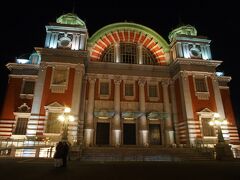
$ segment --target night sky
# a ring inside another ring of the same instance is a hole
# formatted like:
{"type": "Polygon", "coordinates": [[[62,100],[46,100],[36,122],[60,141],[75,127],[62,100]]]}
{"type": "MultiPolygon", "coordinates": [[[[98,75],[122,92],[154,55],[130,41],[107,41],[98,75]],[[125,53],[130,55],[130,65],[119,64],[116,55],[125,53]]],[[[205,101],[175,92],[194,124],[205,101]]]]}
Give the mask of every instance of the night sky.
{"type": "Polygon", "coordinates": [[[103,2],[105,1],[99,0],[97,4],[95,1],[64,0],[30,1],[13,1],[9,0],[1,4],[0,10],[1,20],[0,30],[1,34],[0,53],[0,88],[1,92],[0,99],[0,105],[2,105],[7,79],[8,70],[5,67],[6,63],[15,61],[15,58],[27,53],[32,53],[35,47],[43,47],[45,38],[45,26],[50,22],[55,22],[57,17],[65,13],[74,12],[86,23],[88,30],[90,36],[99,29],[108,24],[127,21],[141,24],[153,29],[157,32],[168,42],[168,33],[181,24],[189,24],[194,26],[198,31],[198,35],[206,36],[212,40],[211,45],[212,55],[214,60],[222,60],[223,64],[217,69],[224,71],[225,75],[232,77],[230,84],[231,95],[235,112],[240,123],[240,116],[239,103],[240,97],[238,83],[240,80],[238,73],[239,69],[239,58],[236,54],[239,50],[239,28],[240,22],[238,17],[239,11],[237,1],[231,0],[221,2],[208,0],[208,1],[189,0],[175,2],[170,0],[146,1],[142,2],[138,1],[122,0],[103,2]]]}

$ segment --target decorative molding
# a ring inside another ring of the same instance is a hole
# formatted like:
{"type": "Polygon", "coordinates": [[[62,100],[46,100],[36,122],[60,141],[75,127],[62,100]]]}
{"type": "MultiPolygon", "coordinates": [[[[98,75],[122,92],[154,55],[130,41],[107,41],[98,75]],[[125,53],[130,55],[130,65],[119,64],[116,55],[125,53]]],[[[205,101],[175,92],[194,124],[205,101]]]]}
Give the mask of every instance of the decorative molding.
{"type": "Polygon", "coordinates": [[[125,119],[130,119],[128,120],[133,119],[131,120],[135,119],[136,119],[145,114],[146,113],[140,112],[126,111],[127,112],[122,112],[121,115],[122,118],[125,119]]]}
{"type": "Polygon", "coordinates": [[[100,119],[109,119],[113,117],[115,113],[114,111],[101,110],[99,111],[94,111],[94,116],[100,119]]]}

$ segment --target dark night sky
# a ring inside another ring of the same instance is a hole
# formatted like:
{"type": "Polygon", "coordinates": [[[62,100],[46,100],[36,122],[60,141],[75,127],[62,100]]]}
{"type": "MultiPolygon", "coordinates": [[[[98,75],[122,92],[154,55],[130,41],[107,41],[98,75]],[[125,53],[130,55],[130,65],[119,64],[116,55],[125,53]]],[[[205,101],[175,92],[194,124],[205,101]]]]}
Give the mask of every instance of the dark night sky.
{"type": "Polygon", "coordinates": [[[4,67],[7,62],[14,62],[15,58],[23,54],[32,52],[34,47],[41,47],[44,45],[45,33],[45,26],[50,22],[55,22],[56,18],[65,13],[72,12],[74,7],[74,11],[81,19],[85,21],[89,32],[89,36],[102,27],[111,23],[127,21],[141,24],[153,29],[161,35],[164,39],[168,41],[168,33],[174,28],[180,24],[192,24],[198,31],[198,35],[206,36],[212,40],[211,46],[212,54],[214,60],[222,60],[223,64],[218,69],[224,71],[225,75],[232,76],[232,80],[230,83],[231,89],[231,94],[234,104],[234,109],[240,123],[240,111],[238,110],[240,97],[239,93],[240,87],[237,87],[240,80],[238,73],[239,60],[235,53],[239,51],[239,29],[235,28],[240,26],[238,17],[239,11],[237,1],[231,0],[223,2],[204,0],[200,1],[196,0],[188,1],[189,0],[175,2],[170,0],[147,1],[143,2],[138,1],[114,0],[106,2],[98,0],[98,4],[94,1],[65,0],[29,1],[30,0],[14,1],[9,0],[0,6],[1,23],[0,30],[1,34],[0,53],[0,88],[1,92],[0,101],[0,106],[3,100],[7,79],[8,70],[4,67]]]}

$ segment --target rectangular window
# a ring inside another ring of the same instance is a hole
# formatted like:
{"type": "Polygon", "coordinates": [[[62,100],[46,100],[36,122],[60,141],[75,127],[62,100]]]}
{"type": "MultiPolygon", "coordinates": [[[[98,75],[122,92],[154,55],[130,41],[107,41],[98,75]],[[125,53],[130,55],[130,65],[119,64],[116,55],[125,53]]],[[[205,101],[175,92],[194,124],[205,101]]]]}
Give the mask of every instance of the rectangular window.
{"type": "Polygon", "coordinates": [[[196,92],[208,92],[207,89],[206,82],[204,78],[199,79],[201,78],[196,78],[195,81],[196,88],[196,92]]]}
{"type": "Polygon", "coordinates": [[[109,95],[109,83],[107,82],[101,82],[100,85],[100,95],[109,95]]]}
{"type": "Polygon", "coordinates": [[[35,81],[25,81],[23,87],[22,94],[34,94],[34,91],[35,81]]]}
{"type": "Polygon", "coordinates": [[[52,81],[53,86],[54,85],[66,85],[67,81],[67,69],[54,69],[52,81]]]}
{"type": "Polygon", "coordinates": [[[157,97],[158,96],[157,91],[157,86],[155,85],[149,85],[149,97],[157,97]]]}
{"type": "Polygon", "coordinates": [[[133,84],[125,84],[125,96],[134,96],[133,87],[134,87],[133,84]]]}
{"type": "Polygon", "coordinates": [[[19,118],[18,117],[17,122],[14,134],[19,135],[25,135],[26,133],[27,126],[28,122],[28,118],[19,118]]]}
{"type": "Polygon", "coordinates": [[[203,136],[215,136],[215,131],[214,127],[209,125],[209,121],[212,119],[208,118],[202,118],[202,124],[203,136]]]}
{"type": "Polygon", "coordinates": [[[60,133],[62,128],[62,123],[58,120],[58,116],[61,114],[58,113],[49,113],[47,123],[45,132],[48,133],[60,133]]]}

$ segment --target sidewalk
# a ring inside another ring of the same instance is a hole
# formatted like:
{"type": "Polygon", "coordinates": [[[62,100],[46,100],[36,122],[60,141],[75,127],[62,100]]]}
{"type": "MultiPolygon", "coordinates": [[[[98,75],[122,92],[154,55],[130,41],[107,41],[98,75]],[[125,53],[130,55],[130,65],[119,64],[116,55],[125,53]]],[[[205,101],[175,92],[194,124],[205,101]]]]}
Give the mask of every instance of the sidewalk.
{"type": "Polygon", "coordinates": [[[240,161],[226,162],[206,161],[196,162],[198,161],[190,162],[106,162],[108,163],[100,162],[91,162],[69,161],[67,168],[55,168],[53,164],[53,159],[34,159],[24,158],[12,159],[0,158],[0,175],[1,179],[6,179],[10,180],[14,179],[27,180],[63,180],[80,180],[78,179],[85,180],[95,179],[102,180],[139,180],[163,179],[192,180],[204,180],[208,179],[215,180],[240,180],[240,161]]]}

